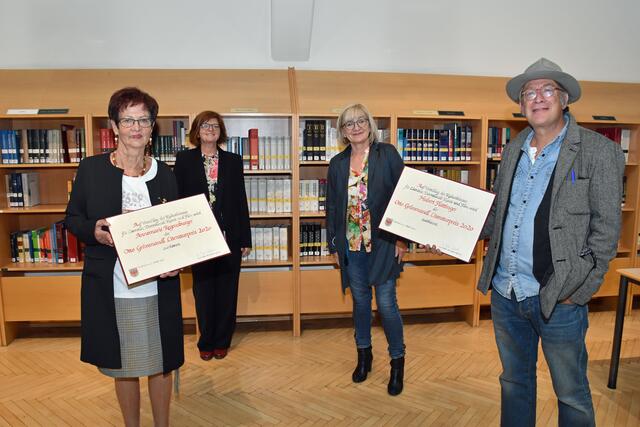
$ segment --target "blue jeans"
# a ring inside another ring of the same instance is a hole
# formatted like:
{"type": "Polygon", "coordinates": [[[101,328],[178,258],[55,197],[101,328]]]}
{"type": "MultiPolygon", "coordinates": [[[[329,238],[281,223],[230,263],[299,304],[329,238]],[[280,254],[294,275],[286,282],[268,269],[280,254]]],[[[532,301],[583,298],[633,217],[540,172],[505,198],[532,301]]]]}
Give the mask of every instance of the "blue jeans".
{"type": "Polygon", "coordinates": [[[536,369],[538,350],[538,340],[542,341],[542,349],[550,371],[553,387],[558,400],[558,425],[562,427],[595,426],[594,410],[587,375],[587,352],[585,342],[585,337],[588,326],[588,307],[571,304],[558,304],[547,322],[541,315],[539,296],[530,297],[518,303],[514,298],[508,299],[493,291],[491,297],[491,312],[494,325],[495,335],[503,370],[500,376],[501,390],[501,426],[535,426],[536,412],[536,369]]]}
{"type": "MultiPolygon", "coordinates": [[[[349,279],[353,302],[353,313],[355,332],[355,339],[357,348],[366,348],[371,346],[371,324],[373,319],[372,306],[372,288],[368,275],[368,262],[370,255],[363,250],[356,252],[348,250],[346,271],[349,279]]],[[[381,284],[375,285],[377,309],[381,316],[383,327],[388,344],[388,352],[392,359],[404,357],[403,325],[396,298],[396,279],[391,279],[381,284]]]]}

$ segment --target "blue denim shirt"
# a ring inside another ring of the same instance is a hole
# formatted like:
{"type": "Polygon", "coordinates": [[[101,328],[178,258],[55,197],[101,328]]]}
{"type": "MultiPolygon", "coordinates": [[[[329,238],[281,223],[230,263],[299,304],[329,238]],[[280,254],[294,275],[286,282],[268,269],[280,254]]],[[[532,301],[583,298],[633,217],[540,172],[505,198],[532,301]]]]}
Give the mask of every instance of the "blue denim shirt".
{"type": "Polygon", "coordinates": [[[536,160],[530,150],[534,132],[529,134],[522,148],[523,153],[518,163],[513,181],[507,215],[505,221],[499,263],[492,281],[493,288],[505,298],[511,298],[511,290],[515,293],[517,301],[521,301],[526,298],[538,295],[540,286],[533,274],[533,256],[534,222],[536,213],[545,193],[557,161],[561,146],[566,134],[569,120],[565,114],[565,126],[557,137],[543,149],[536,160]]]}

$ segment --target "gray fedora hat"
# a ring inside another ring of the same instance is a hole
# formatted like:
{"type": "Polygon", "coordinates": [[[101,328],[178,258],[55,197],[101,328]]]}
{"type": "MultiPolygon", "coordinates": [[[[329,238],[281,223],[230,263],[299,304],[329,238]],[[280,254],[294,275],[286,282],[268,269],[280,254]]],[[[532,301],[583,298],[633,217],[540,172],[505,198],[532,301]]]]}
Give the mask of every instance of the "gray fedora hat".
{"type": "Polygon", "coordinates": [[[539,79],[548,79],[553,80],[566,90],[569,96],[568,103],[572,103],[578,100],[581,95],[581,89],[577,80],[572,76],[566,73],[555,63],[545,58],[540,58],[526,69],[525,72],[509,80],[506,86],[506,90],[508,95],[514,102],[519,103],[520,94],[523,87],[528,81],[539,79]]]}

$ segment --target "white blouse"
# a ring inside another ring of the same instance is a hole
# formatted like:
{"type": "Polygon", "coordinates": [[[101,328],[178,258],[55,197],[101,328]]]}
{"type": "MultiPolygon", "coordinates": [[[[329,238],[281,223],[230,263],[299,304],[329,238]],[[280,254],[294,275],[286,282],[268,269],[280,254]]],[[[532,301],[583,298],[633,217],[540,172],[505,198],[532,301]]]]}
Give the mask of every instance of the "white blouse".
{"type": "MultiPolygon", "coordinates": [[[[151,206],[151,201],[146,182],[152,180],[156,176],[158,169],[155,159],[152,159],[151,167],[142,177],[131,177],[123,174],[122,187],[122,207],[123,213],[151,206]]],[[[126,281],[124,275],[119,259],[117,259],[114,269],[113,281],[114,285],[114,298],[142,298],[157,295],[157,281],[152,279],[129,286],[126,281]]]]}

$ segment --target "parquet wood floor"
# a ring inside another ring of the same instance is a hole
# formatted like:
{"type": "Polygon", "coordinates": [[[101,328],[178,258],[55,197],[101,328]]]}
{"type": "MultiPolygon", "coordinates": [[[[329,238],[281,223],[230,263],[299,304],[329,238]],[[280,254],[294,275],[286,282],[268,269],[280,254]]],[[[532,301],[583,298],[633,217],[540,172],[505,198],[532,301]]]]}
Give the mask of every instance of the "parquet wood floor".
{"type": "MultiPolygon", "coordinates": [[[[389,367],[384,336],[380,327],[374,327],[374,361],[372,373],[365,383],[353,384],[350,378],[355,356],[350,320],[326,320],[307,323],[301,338],[292,338],[290,330],[259,324],[240,325],[227,359],[204,362],[198,358],[195,335],[186,335],[186,362],[180,373],[180,394],[174,396],[171,415],[172,425],[187,426],[496,426],[499,420],[499,374],[501,370],[490,320],[483,320],[477,329],[457,321],[431,322],[422,318],[406,318],[405,334],[407,349],[405,391],[396,398],[386,394],[389,367]]],[[[112,381],[94,368],[79,361],[79,337],[38,338],[19,338],[9,346],[0,348],[0,426],[97,426],[122,425],[112,381]]],[[[617,391],[606,388],[614,318],[614,312],[591,313],[588,336],[589,375],[599,426],[640,426],[640,310],[635,309],[626,319],[617,391]]],[[[557,421],[557,407],[544,358],[540,355],[538,378],[538,426],[555,426],[557,421]]],[[[145,382],[143,382],[142,423],[147,426],[153,425],[145,382]]]]}

